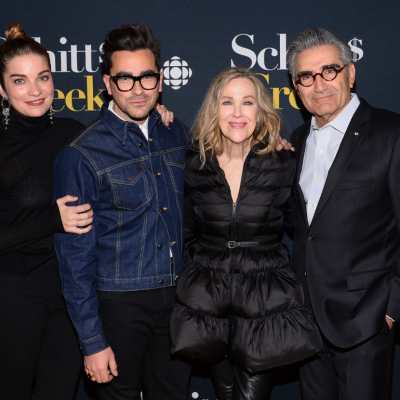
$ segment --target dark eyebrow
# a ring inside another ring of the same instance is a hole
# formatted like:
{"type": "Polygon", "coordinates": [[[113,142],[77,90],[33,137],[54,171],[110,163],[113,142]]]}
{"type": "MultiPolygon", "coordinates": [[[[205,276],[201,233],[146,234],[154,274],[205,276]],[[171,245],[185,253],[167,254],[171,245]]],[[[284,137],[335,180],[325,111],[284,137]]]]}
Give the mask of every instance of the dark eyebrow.
{"type": "MultiPolygon", "coordinates": [[[[14,74],[10,75],[10,79],[12,77],[18,77],[27,78],[27,76],[23,74],[14,74]]],[[[46,73],[50,72],[50,70],[46,69],[48,70],[44,70],[38,73],[38,76],[43,74],[46,73]]]]}
{"type": "MultiPolygon", "coordinates": [[[[134,76],[130,73],[132,72],[123,71],[121,71],[117,73],[116,76],[134,76]]],[[[150,69],[149,70],[141,71],[139,76],[143,76],[152,73],[157,73],[150,69]]]]}
{"type": "MultiPolygon", "coordinates": [[[[339,65],[335,63],[331,63],[329,64],[323,65],[321,68],[321,72],[324,68],[328,67],[331,67],[340,68],[340,65],[339,65]]],[[[307,73],[311,74],[312,76],[313,72],[312,71],[306,70],[304,71],[299,71],[301,72],[297,73],[297,77],[300,77],[302,74],[307,73]]]]}

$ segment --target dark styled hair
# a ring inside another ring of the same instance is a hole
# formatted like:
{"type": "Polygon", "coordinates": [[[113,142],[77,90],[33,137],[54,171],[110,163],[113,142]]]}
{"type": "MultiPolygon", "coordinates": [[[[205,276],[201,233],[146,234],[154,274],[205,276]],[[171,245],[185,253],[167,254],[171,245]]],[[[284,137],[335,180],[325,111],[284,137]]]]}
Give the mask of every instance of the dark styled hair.
{"type": "Polygon", "coordinates": [[[115,51],[129,51],[133,52],[139,50],[147,49],[151,51],[155,58],[155,62],[158,72],[161,68],[160,53],[160,43],[153,35],[151,29],[141,24],[136,23],[132,25],[125,25],[111,31],[106,35],[102,50],[103,52],[102,58],[104,63],[104,73],[108,75],[110,74],[110,70],[112,66],[112,56],[115,51]]]}
{"type": "Polygon", "coordinates": [[[6,30],[5,35],[6,41],[0,47],[0,84],[5,91],[4,80],[4,76],[8,63],[15,57],[31,54],[35,54],[44,57],[48,63],[50,69],[51,68],[50,59],[46,49],[39,43],[27,36],[23,28],[18,23],[14,23],[6,30]]]}

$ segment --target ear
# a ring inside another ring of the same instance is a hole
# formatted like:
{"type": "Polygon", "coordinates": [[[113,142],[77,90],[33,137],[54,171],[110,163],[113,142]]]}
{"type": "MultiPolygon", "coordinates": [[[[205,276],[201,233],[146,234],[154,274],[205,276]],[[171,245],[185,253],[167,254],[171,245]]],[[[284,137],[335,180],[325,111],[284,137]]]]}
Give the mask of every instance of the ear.
{"type": "Polygon", "coordinates": [[[3,97],[7,95],[7,94],[1,85],[0,86],[0,93],[1,97],[3,97]]]}
{"type": "Polygon", "coordinates": [[[298,85],[296,84],[294,79],[292,77],[292,82],[295,90],[297,93],[297,95],[300,99],[300,91],[298,89],[298,85]]]}
{"type": "Polygon", "coordinates": [[[353,63],[349,63],[349,77],[348,75],[350,87],[352,88],[354,87],[355,79],[355,74],[356,76],[355,69],[355,65],[353,63]]]}
{"type": "Polygon", "coordinates": [[[163,76],[162,71],[159,71],[160,75],[159,88],[159,92],[162,92],[162,82],[163,76]]]}
{"type": "Polygon", "coordinates": [[[106,87],[107,91],[108,94],[112,96],[111,84],[110,80],[110,76],[105,74],[103,76],[103,81],[106,87]]]}

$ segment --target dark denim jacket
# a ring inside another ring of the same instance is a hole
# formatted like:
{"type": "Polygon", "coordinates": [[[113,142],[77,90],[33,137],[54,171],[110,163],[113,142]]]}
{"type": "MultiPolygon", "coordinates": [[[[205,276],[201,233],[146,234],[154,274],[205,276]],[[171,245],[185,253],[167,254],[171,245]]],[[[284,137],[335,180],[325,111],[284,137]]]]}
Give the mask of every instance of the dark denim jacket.
{"type": "Polygon", "coordinates": [[[55,234],[55,242],[63,291],[72,320],[75,326],[84,355],[94,354],[108,347],[98,312],[98,300],[96,289],[110,291],[126,291],[151,289],[175,285],[183,269],[182,253],[184,240],[183,221],[183,207],[185,153],[189,143],[189,135],[186,127],[177,119],[168,127],[164,125],[157,111],[151,113],[148,126],[149,141],[146,140],[137,124],[123,121],[111,112],[105,103],[98,118],[72,141],[57,157],[54,165],[53,186],[53,200],[69,194],[80,197],[76,204],[90,203],[94,213],[93,229],[84,235],[70,234],[55,234]],[[174,259],[173,268],[170,261],[170,248],[174,259]]]}

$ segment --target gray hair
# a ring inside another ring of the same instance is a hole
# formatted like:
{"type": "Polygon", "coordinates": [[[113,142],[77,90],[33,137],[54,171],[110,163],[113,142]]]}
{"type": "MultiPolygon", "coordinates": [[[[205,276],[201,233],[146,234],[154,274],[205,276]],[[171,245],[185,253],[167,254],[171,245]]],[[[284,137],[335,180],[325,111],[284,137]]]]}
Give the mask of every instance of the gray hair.
{"type": "MultiPolygon", "coordinates": [[[[293,79],[295,79],[295,64],[298,54],[305,50],[315,47],[318,47],[324,45],[335,45],[339,51],[340,56],[344,64],[347,65],[352,62],[352,54],[349,45],[340,41],[330,32],[322,28],[308,30],[301,33],[293,40],[288,49],[288,60],[289,72],[293,79]]],[[[349,75],[349,67],[346,67],[348,75],[349,75]]]]}

